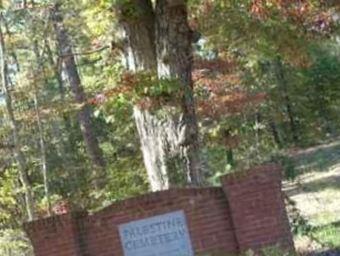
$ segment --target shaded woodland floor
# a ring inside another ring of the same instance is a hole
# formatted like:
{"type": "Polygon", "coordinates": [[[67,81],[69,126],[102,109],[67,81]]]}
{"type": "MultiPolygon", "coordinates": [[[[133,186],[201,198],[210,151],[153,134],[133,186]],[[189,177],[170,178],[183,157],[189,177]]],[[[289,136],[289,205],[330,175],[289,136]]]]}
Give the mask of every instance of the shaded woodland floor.
{"type": "Polygon", "coordinates": [[[297,173],[297,177],[292,181],[288,181],[284,182],[284,189],[289,197],[295,201],[297,207],[300,211],[302,216],[306,219],[308,224],[313,228],[309,236],[301,235],[297,235],[294,240],[297,250],[303,255],[331,256],[340,255],[340,140],[331,143],[299,151],[291,152],[294,168],[297,173]]]}

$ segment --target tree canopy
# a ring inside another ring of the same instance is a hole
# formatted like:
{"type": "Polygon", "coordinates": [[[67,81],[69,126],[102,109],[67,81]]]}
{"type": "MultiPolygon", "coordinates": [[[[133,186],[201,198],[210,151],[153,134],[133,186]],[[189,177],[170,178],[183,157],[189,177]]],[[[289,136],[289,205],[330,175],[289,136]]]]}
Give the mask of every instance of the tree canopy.
{"type": "Polygon", "coordinates": [[[20,229],[22,222],[74,209],[96,210],[120,199],[147,192],[175,187],[218,185],[220,175],[251,165],[267,161],[280,161],[282,155],[288,150],[316,144],[339,135],[340,123],[340,55],[339,32],[340,8],[338,1],[276,0],[154,0],[2,0],[0,4],[0,58],[1,62],[0,117],[0,222],[0,255],[9,255],[7,251],[30,252],[20,229]],[[2,244],[13,236],[23,237],[6,248],[2,244]]]}

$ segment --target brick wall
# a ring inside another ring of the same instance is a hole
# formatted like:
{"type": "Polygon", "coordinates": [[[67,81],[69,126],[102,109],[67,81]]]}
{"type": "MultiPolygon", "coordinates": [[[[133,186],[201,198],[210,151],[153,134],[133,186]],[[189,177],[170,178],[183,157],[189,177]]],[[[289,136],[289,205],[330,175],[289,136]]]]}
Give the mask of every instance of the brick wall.
{"type": "Polygon", "coordinates": [[[72,213],[26,223],[24,227],[32,242],[36,256],[104,256],[123,255],[123,252],[118,231],[118,225],[132,221],[159,215],[179,210],[183,210],[185,214],[193,248],[196,254],[208,252],[226,252],[235,253],[249,249],[257,249],[267,246],[278,245],[287,250],[294,250],[291,234],[281,192],[281,169],[275,165],[265,165],[238,174],[222,177],[222,187],[209,188],[172,189],[167,191],[157,192],[119,202],[91,215],[76,213],[72,213]]]}

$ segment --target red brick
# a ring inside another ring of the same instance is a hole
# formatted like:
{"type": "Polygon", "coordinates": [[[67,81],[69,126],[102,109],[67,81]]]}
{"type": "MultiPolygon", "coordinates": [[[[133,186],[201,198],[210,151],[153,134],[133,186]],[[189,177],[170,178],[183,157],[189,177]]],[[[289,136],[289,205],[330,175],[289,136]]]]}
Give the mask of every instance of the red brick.
{"type": "Polygon", "coordinates": [[[196,253],[213,252],[227,252],[234,253],[251,248],[256,250],[264,246],[279,244],[285,249],[294,250],[281,192],[281,170],[278,166],[271,164],[256,167],[241,174],[229,175],[222,178],[223,188],[200,188],[176,189],[148,194],[116,203],[92,215],[80,214],[68,214],[40,220],[25,224],[25,229],[31,240],[37,256],[102,256],[123,255],[117,225],[138,219],[149,217],[181,209],[185,211],[189,230],[193,247],[196,253]]]}

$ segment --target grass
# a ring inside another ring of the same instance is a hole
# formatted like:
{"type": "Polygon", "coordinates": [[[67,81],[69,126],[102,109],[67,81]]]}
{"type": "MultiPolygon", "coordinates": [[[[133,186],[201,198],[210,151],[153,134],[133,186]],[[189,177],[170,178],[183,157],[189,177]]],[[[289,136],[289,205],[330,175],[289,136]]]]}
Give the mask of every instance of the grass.
{"type": "Polygon", "coordinates": [[[339,226],[340,221],[335,223],[331,223],[323,226],[319,226],[314,229],[316,230],[313,230],[313,236],[318,240],[325,244],[330,248],[339,249],[340,241],[340,224],[339,226]]]}
{"type": "Polygon", "coordinates": [[[329,249],[340,250],[340,141],[298,152],[293,153],[291,159],[298,174],[294,181],[288,181],[284,182],[284,189],[290,198],[296,202],[297,206],[301,213],[312,227],[312,235],[315,241],[301,236],[296,236],[295,241],[297,249],[301,251],[329,249]]]}

